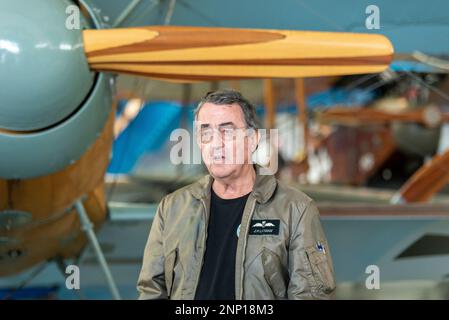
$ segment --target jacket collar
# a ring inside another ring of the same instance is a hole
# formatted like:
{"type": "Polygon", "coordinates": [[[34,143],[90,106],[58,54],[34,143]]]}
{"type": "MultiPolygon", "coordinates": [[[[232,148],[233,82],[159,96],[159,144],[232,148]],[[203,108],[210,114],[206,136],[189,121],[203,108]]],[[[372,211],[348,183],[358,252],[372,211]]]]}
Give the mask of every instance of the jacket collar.
{"type": "MultiPolygon", "coordinates": [[[[277,184],[276,178],[272,175],[260,175],[260,167],[256,165],[256,178],[252,193],[251,193],[259,203],[264,203],[268,201],[272,196],[276,188],[277,184]]],[[[191,186],[190,190],[193,196],[198,199],[206,199],[210,198],[211,191],[211,187],[214,180],[210,174],[202,178],[196,182],[191,186]]]]}

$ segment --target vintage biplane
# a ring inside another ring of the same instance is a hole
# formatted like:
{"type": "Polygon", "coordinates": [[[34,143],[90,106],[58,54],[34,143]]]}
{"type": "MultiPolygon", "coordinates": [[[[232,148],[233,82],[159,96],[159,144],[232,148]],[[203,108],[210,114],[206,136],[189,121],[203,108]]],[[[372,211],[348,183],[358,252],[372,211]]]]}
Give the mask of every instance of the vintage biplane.
{"type": "MultiPolygon", "coordinates": [[[[101,267],[114,298],[120,298],[119,291],[134,290],[143,245],[156,204],[107,203],[105,192],[105,177],[114,138],[113,127],[116,113],[115,78],[118,73],[172,82],[193,82],[227,80],[287,78],[297,79],[299,89],[303,78],[384,72],[393,60],[393,46],[385,35],[356,32],[299,31],[286,28],[261,29],[167,25],[177,1],[133,1],[121,6],[116,1],[24,0],[10,1],[0,0],[0,278],[1,288],[15,288],[4,297],[11,297],[26,284],[35,286],[64,280],[64,267],[71,261],[82,264],[82,284],[100,287],[104,279],[96,274],[101,267]],[[165,25],[133,24],[138,23],[148,8],[167,12],[165,25]],[[74,28],[73,20],[76,14],[79,8],[80,28],[74,28]],[[106,15],[107,8],[113,8],[116,14],[106,15]],[[34,281],[36,272],[41,272],[40,280],[34,281]],[[85,250],[89,242],[93,251],[85,250]],[[115,244],[108,248],[108,241],[115,244]]],[[[382,265],[387,280],[418,278],[416,270],[425,265],[436,270],[432,275],[441,274],[445,268],[412,260],[417,266],[407,273],[402,265],[428,249],[445,240],[441,233],[448,233],[449,204],[443,201],[439,204],[410,205],[406,202],[426,200],[445,184],[449,176],[447,154],[442,153],[414,176],[395,198],[401,205],[377,204],[372,205],[323,203],[320,207],[332,247],[339,282],[363,280],[364,268],[372,263],[382,265]]],[[[427,121],[428,116],[421,114],[388,116],[400,120],[427,121]]],[[[340,117],[347,116],[330,110],[328,116],[340,117]]],[[[185,9],[195,5],[190,1],[181,1],[185,9]]],[[[437,264],[448,260],[447,255],[435,260],[437,264]]],[[[368,114],[368,119],[377,120],[376,115],[368,114]]]]}

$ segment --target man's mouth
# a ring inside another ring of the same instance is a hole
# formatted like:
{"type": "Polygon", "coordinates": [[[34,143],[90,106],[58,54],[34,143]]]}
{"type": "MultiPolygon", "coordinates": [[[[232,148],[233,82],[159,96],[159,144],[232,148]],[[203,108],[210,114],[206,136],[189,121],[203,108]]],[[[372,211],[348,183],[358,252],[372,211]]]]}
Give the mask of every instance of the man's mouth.
{"type": "Polygon", "coordinates": [[[220,152],[216,153],[215,152],[212,156],[212,160],[215,162],[224,162],[226,158],[224,154],[220,152]]]}
{"type": "Polygon", "coordinates": [[[213,156],[213,158],[211,158],[215,161],[224,161],[225,159],[225,157],[223,156],[213,156]]]}

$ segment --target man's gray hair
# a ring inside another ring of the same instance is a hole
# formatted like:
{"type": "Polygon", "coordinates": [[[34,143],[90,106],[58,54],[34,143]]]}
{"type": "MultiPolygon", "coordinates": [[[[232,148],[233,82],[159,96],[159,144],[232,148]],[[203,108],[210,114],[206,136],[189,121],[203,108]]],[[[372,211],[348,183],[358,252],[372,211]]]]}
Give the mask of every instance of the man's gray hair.
{"type": "Polygon", "coordinates": [[[256,110],[253,104],[243,97],[241,93],[235,90],[229,89],[223,89],[225,90],[220,90],[208,92],[201,100],[197,106],[194,111],[195,119],[197,119],[198,114],[202,106],[206,103],[212,103],[218,105],[223,105],[238,104],[241,108],[243,113],[247,128],[259,129],[262,128],[259,120],[256,114],[256,110]]]}

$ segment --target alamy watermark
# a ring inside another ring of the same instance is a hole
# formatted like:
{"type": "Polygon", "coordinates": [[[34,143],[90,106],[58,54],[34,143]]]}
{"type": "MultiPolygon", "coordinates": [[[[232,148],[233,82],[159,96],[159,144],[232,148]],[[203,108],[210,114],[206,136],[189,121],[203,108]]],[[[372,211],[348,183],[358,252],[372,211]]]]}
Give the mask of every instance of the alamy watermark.
{"type": "Polygon", "coordinates": [[[365,270],[365,273],[368,274],[368,275],[365,281],[365,287],[369,290],[379,290],[380,288],[380,268],[376,265],[368,265],[365,270]]]}
{"type": "Polygon", "coordinates": [[[213,137],[207,136],[211,141],[205,142],[203,134],[200,129],[201,125],[199,121],[194,121],[194,127],[193,134],[187,130],[180,128],[173,130],[170,136],[170,141],[175,142],[170,151],[170,160],[173,165],[188,164],[202,164],[203,162],[207,165],[212,164],[258,164],[260,167],[260,175],[270,175],[276,173],[278,168],[278,148],[279,144],[278,139],[278,129],[260,129],[246,128],[241,132],[237,134],[237,129],[230,133],[226,132],[219,133],[219,137],[212,133],[213,137]],[[195,149],[195,144],[200,147],[195,149]]]}
{"type": "Polygon", "coordinates": [[[365,20],[365,25],[367,29],[371,30],[376,29],[374,30],[379,30],[380,28],[380,10],[378,6],[374,5],[368,5],[365,10],[365,12],[368,16],[365,20]]]}
{"type": "Polygon", "coordinates": [[[68,276],[66,278],[65,284],[67,289],[70,290],[79,290],[80,288],[80,271],[78,266],[74,265],[68,265],[66,268],[65,272],[68,276]]]}
{"type": "Polygon", "coordinates": [[[81,26],[80,17],[80,10],[78,6],[74,5],[70,5],[66,7],[66,11],[64,12],[68,15],[67,16],[65,23],[65,27],[69,30],[80,30],[80,24],[81,26]]]}

